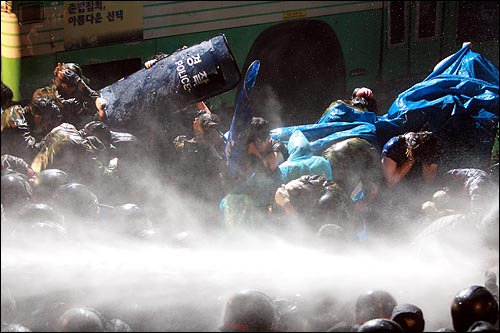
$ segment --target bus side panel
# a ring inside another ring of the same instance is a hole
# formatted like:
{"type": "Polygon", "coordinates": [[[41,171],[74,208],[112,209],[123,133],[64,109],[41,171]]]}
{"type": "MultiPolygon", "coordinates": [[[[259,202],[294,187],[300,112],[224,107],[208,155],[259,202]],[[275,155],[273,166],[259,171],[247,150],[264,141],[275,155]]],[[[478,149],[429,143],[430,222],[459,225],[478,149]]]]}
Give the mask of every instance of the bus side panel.
{"type": "Polygon", "coordinates": [[[345,13],[332,16],[326,16],[320,18],[331,26],[339,40],[344,57],[346,72],[346,87],[348,96],[332,96],[332,100],[340,98],[348,98],[353,89],[357,87],[366,86],[371,87],[376,89],[376,82],[379,69],[379,58],[381,43],[382,9],[349,13],[345,13]]]}
{"type": "MultiPolygon", "coordinates": [[[[339,98],[346,98],[355,87],[362,86],[375,86],[379,67],[379,60],[382,19],[382,10],[368,10],[360,12],[339,14],[327,16],[319,16],[310,19],[326,22],[333,30],[339,39],[344,56],[346,68],[347,90],[343,96],[331,96],[332,101],[339,98]]],[[[244,70],[243,65],[253,43],[262,32],[278,23],[269,23],[250,26],[204,32],[161,38],[157,38],[157,52],[170,53],[184,45],[188,46],[201,40],[209,38],[218,33],[224,33],[232,49],[238,65],[244,70]]],[[[230,104],[234,104],[235,92],[233,91],[225,94],[218,99],[230,104]]],[[[308,59],[303,59],[305,67],[308,59]]],[[[295,57],[302,57],[296,53],[295,57]]]]}

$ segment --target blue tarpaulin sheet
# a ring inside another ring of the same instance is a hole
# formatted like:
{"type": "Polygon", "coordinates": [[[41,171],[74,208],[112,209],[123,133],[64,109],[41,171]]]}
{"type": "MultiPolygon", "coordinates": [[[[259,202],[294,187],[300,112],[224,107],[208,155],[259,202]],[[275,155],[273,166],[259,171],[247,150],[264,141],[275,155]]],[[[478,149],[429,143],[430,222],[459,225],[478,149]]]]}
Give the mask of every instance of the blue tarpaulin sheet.
{"type": "Polygon", "coordinates": [[[333,103],[330,107],[315,124],[311,124],[277,128],[271,131],[271,137],[286,142],[295,130],[301,130],[310,142],[314,153],[318,155],[335,142],[352,137],[361,137],[373,143],[381,149],[385,143],[393,137],[407,132],[425,130],[434,132],[443,145],[463,144],[482,152],[484,158],[491,150],[495,136],[499,113],[498,95],[499,85],[499,70],[487,59],[472,50],[467,44],[446,60],[421,82],[399,94],[385,115],[379,116],[372,112],[360,112],[343,103],[333,103]]]}

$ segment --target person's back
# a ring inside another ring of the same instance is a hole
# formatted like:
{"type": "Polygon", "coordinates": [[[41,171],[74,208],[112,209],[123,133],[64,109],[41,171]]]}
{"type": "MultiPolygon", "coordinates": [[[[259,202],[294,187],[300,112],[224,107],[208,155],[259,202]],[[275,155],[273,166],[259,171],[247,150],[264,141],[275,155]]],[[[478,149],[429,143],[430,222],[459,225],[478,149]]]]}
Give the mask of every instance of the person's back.
{"type": "MultiPolygon", "coordinates": [[[[303,175],[298,178],[284,184],[276,190],[274,198],[276,205],[282,208],[286,214],[281,217],[284,225],[294,224],[296,219],[310,226],[311,231],[315,231],[324,224],[330,222],[338,224],[345,229],[350,236],[354,235],[356,227],[353,223],[352,214],[353,205],[351,200],[342,188],[333,182],[328,182],[324,176],[314,175],[303,175]]],[[[279,215],[278,207],[275,207],[279,215]]]]}
{"type": "Polygon", "coordinates": [[[26,110],[20,105],[13,105],[4,110],[1,115],[1,153],[2,155],[6,154],[18,156],[26,160],[31,160],[36,153],[36,147],[35,149],[36,140],[31,133],[25,116],[26,110]]]}
{"type": "Polygon", "coordinates": [[[74,179],[89,184],[101,175],[106,174],[106,168],[96,156],[93,146],[89,142],[72,124],[64,123],[55,128],[45,137],[45,141],[39,152],[33,160],[31,166],[35,172],[39,173],[46,169],[59,169],[68,173],[74,179]]]}
{"type": "Polygon", "coordinates": [[[345,190],[350,196],[360,182],[361,188],[366,196],[375,197],[383,181],[383,177],[380,159],[380,153],[376,146],[363,138],[355,137],[340,141],[327,148],[322,154],[330,163],[335,182],[345,190]]]}

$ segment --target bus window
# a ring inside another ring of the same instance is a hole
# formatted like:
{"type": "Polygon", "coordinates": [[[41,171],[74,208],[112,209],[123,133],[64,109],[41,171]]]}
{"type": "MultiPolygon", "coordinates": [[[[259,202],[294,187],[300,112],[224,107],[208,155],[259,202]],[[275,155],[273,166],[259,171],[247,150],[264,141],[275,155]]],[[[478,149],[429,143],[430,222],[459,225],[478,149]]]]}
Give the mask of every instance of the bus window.
{"type": "Polygon", "coordinates": [[[417,4],[417,20],[416,18],[417,26],[417,40],[430,39],[434,38],[439,36],[439,24],[438,26],[439,18],[438,19],[439,12],[438,3],[434,1],[418,1],[417,4]]]}
{"type": "Polygon", "coordinates": [[[486,41],[498,41],[499,29],[499,3],[496,1],[460,1],[459,10],[459,18],[457,26],[457,33],[458,43],[465,41],[477,41],[481,42],[486,41]]]}
{"type": "Polygon", "coordinates": [[[407,27],[408,12],[407,1],[390,1],[388,7],[388,36],[389,34],[388,45],[390,47],[396,47],[404,45],[406,40],[407,32],[406,26],[407,27]]]}
{"type": "Polygon", "coordinates": [[[94,90],[99,90],[114,83],[122,78],[132,74],[143,68],[141,58],[134,58],[132,59],[128,59],[110,62],[88,65],[83,65],[82,68],[83,75],[91,79],[89,84],[94,90]]]}
{"type": "Polygon", "coordinates": [[[32,23],[43,22],[44,18],[43,9],[43,3],[39,2],[35,3],[20,4],[18,8],[19,13],[18,18],[21,25],[32,23]]]}

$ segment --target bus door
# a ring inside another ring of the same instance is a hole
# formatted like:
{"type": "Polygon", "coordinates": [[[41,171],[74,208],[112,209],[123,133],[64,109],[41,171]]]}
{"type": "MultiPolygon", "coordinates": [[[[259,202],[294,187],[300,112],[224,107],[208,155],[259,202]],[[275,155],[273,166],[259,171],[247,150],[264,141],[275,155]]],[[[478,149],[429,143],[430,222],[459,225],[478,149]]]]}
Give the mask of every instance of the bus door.
{"type": "Polygon", "coordinates": [[[259,73],[252,96],[252,106],[256,115],[264,118],[276,127],[315,123],[334,98],[345,95],[346,81],[344,58],[337,35],[328,24],[319,20],[297,20],[274,25],[266,29],[257,37],[248,53],[242,71],[244,72],[251,62],[256,59],[262,61],[259,73]]]}
{"type": "Polygon", "coordinates": [[[410,3],[410,18],[409,51],[409,71],[411,76],[418,75],[422,75],[426,76],[432,71],[434,67],[442,58],[441,53],[442,45],[441,33],[442,9],[442,1],[416,1],[410,3]]]}
{"type": "Polygon", "coordinates": [[[400,92],[425,78],[433,69],[435,65],[441,60],[442,36],[443,3],[439,1],[385,1],[384,5],[385,25],[386,30],[384,54],[382,66],[382,80],[387,81],[400,81],[400,92]]]}

